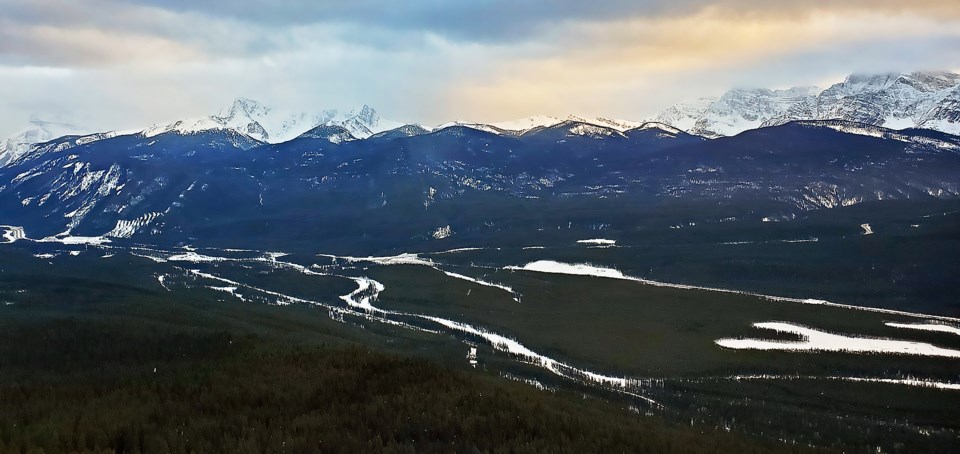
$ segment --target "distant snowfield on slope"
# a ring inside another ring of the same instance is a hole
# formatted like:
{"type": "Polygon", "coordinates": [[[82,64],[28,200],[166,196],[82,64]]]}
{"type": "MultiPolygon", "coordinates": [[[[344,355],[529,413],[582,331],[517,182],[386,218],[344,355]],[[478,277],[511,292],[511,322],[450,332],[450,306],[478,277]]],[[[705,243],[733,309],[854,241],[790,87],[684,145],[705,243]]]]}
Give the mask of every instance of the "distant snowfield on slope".
{"type": "Polygon", "coordinates": [[[882,127],[890,129],[898,130],[915,127],[916,125],[915,121],[911,118],[907,117],[903,118],[899,118],[891,116],[885,118],[882,127]]]}
{"type": "Polygon", "coordinates": [[[960,351],[942,348],[926,343],[880,338],[857,337],[830,333],[785,322],[766,322],[753,324],[755,328],[772,330],[777,332],[795,334],[803,338],[799,341],[725,338],[714,341],[718,346],[731,349],[828,352],[863,353],[881,353],[960,358],[960,351]]]}
{"type": "Polygon", "coordinates": [[[926,331],[950,333],[960,335],[960,327],[945,324],[925,323],[902,323],[888,322],[884,325],[891,327],[926,331]]]}

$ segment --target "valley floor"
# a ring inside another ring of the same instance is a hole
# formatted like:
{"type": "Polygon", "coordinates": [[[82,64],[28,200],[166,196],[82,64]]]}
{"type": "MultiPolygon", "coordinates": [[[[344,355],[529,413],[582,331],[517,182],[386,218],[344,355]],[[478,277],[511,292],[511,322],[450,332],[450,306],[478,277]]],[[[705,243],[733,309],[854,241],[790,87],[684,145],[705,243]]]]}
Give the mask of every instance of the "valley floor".
{"type": "Polygon", "coordinates": [[[794,222],[700,225],[641,232],[557,230],[500,242],[460,236],[431,243],[432,247],[374,254],[295,250],[289,253],[262,250],[79,241],[35,241],[24,230],[5,226],[0,263],[0,399],[13,403],[0,411],[0,447],[17,452],[78,450],[207,451],[220,447],[233,451],[309,450],[524,451],[802,451],[804,446],[848,452],[956,452],[960,447],[960,330],[952,281],[940,278],[955,270],[957,214],[938,206],[883,211],[884,216],[856,206],[794,222]],[[864,220],[876,230],[871,236],[861,233],[864,220]]]}

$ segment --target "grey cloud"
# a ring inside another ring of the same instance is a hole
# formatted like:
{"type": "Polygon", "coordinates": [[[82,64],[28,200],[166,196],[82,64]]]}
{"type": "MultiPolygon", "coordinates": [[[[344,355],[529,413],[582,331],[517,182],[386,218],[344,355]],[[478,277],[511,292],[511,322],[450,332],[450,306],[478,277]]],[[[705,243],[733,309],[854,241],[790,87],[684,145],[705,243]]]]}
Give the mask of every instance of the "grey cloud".
{"type": "MultiPolygon", "coordinates": [[[[939,18],[960,17],[960,2],[949,0],[915,0],[909,3],[898,0],[852,0],[841,2],[822,0],[799,2],[792,0],[485,0],[458,1],[444,0],[407,0],[401,1],[345,0],[88,0],[81,2],[66,0],[0,0],[0,27],[10,29],[3,21],[23,27],[47,26],[72,30],[80,27],[95,28],[113,34],[121,41],[128,36],[150,36],[176,43],[212,58],[259,56],[297,46],[297,28],[309,30],[302,33],[312,40],[367,47],[384,51],[431,48],[431,37],[463,45],[475,44],[515,49],[519,46],[560,47],[571,44],[556,38],[569,23],[591,22],[600,24],[634,18],[658,18],[688,15],[708,8],[716,14],[742,16],[746,21],[767,15],[798,16],[826,11],[899,12],[933,15],[939,18]]],[[[30,41],[33,35],[20,33],[16,49],[0,46],[0,58],[14,54],[25,60],[31,59],[31,49],[36,48],[35,60],[45,64],[70,64],[57,58],[71,56],[68,45],[65,56],[52,51],[42,52],[49,46],[41,40],[30,41]]],[[[99,58],[94,49],[80,49],[93,54],[89,58],[99,58]]]]}
{"type": "MultiPolygon", "coordinates": [[[[910,2],[899,0],[809,0],[802,2],[791,0],[528,0],[414,0],[394,1],[372,0],[203,0],[136,0],[121,3],[117,0],[94,0],[97,13],[106,11],[109,17],[113,8],[134,4],[166,11],[199,13],[217,20],[229,18],[270,27],[324,23],[348,23],[370,28],[381,28],[435,34],[454,41],[488,43],[512,42],[534,36],[544,29],[568,21],[608,21],[641,17],[652,18],[690,14],[708,7],[721,14],[738,15],[749,19],[760,16],[779,15],[801,16],[826,11],[847,12],[851,11],[907,13],[914,13],[956,18],[960,13],[960,4],[952,0],[914,0],[910,2]]],[[[57,0],[39,0],[43,2],[62,3],[57,0]]]]}
{"type": "Polygon", "coordinates": [[[599,20],[615,18],[626,12],[642,11],[646,14],[658,14],[685,2],[676,2],[668,8],[667,3],[639,0],[604,0],[598,1],[566,0],[479,0],[465,2],[444,0],[377,1],[373,0],[336,1],[283,0],[275,2],[262,2],[215,0],[199,2],[187,0],[142,0],[144,4],[184,11],[195,11],[218,17],[228,16],[246,21],[271,25],[309,24],[321,22],[344,22],[373,27],[432,33],[457,41],[480,42],[508,42],[536,34],[542,26],[565,20],[599,20]]]}

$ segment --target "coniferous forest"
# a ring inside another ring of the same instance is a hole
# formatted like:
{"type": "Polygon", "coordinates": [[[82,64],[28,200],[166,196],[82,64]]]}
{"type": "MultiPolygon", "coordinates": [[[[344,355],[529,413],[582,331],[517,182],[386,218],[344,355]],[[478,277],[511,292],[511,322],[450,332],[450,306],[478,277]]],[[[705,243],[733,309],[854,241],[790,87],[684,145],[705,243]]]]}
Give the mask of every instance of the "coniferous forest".
{"type": "MultiPolygon", "coordinates": [[[[805,452],[809,449],[779,445],[738,434],[671,424],[661,419],[631,412],[622,406],[570,391],[546,391],[486,374],[455,369],[425,358],[372,350],[350,341],[347,327],[310,326],[302,312],[240,304],[228,307],[165,300],[131,291],[114,302],[90,302],[78,308],[39,304],[31,308],[8,307],[0,335],[0,452],[40,453],[67,452],[684,452],[805,452]],[[257,317],[274,331],[243,328],[257,317]]],[[[52,293],[78,285],[48,283],[52,293]]]]}

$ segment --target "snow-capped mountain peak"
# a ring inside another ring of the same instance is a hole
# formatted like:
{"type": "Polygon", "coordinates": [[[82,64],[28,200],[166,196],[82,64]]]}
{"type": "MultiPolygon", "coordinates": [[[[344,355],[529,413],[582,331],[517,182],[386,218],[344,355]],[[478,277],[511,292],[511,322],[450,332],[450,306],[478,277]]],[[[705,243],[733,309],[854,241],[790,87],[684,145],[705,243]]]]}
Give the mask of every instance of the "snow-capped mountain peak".
{"type": "MultiPolygon", "coordinates": [[[[940,70],[904,73],[853,74],[825,89],[805,86],[784,89],[744,88],[733,89],[716,98],[702,98],[677,104],[648,119],[659,124],[666,134],[676,135],[681,131],[707,137],[731,136],[749,129],[778,125],[797,120],[843,120],[892,129],[922,128],[960,135],[960,74],[940,70]]],[[[79,144],[129,134],[151,137],[165,133],[194,134],[210,131],[231,131],[264,143],[279,143],[294,139],[320,126],[343,128],[350,135],[335,134],[339,141],[364,139],[389,131],[395,131],[388,136],[416,135],[432,129],[410,127],[397,131],[406,124],[383,119],[373,107],[364,105],[352,110],[321,109],[308,112],[281,110],[242,96],[234,100],[215,114],[181,119],[131,131],[95,132],[64,119],[34,116],[27,127],[0,143],[0,168],[20,159],[41,143],[67,136],[80,136],[74,143],[79,144]]],[[[515,120],[487,123],[460,121],[446,123],[437,127],[461,126],[500,135],[519,136],[535,129],[554,127],[565,122],[574,122],[582,126],[574,129],[586,135],[602,134],[594,126],[620,132],[653,126],[645,122],[597,117],[538,115],[515,120]]],[[[67,140],[61,147],[70,147],[67,140]]]]}
{"type": "Polygon", "coordinates": [[[780,124],[795,120],[824,120],[839,119],[897,129],[913,127],[932,129],[955,134],[960,133],[960,74],[939,71],[935,72],[852,74],[842,81],[822,90],[816,87],[797,87],[783,90],[755,89],[732,89],[719,98],[705,98],[675,105],[661,112],[655,119],[695,134],[714,137],[734,135],[749,129],[780,124]]]}
{"type": "Polygon", "coordinates": [[[256,101],[248,98],[241,97],[236,99],[229,107],[223,108],[217,116],[224,119],[230,119],[242,115],[249,119],[262,118],[266,116],[270,113],[271,109],[256,101]]]}
{"type": "Polygon", "coordinates": [[[359,108],[350,112],[348,116],[369,125],[373,125],[378,124],[381,119],[378,113],[371,107],[365,104],[359,108]]]}
{"type": "Polygon", "coordinates": [[[522,134],[537,128],[553,127],[565,122],[570,122],[595,126],[612,129],[621,132],[641,126],[644,122],[616,119],[611,119],[602,117],[588,118],[570,114],[565,118],[543,115],[537,115],[513,120],[490,123],[474,123],[462,121],[451,122],[438,126],[437,130],[450,126],[463,126],[494,133],[499,134],[505,131],[514,134],[522,134]]]}
{"type": "Polygon", "coordinates": [[[0,142],[0,167],[17,159],[25,153],[34,145],[69,135],[82,135],[91,132],[86,127],[78,126],[68,119],[55,116],[50,118],[44,117],[35,114],[30,117],[28,126],[17,133],[0,142]]]}
{"type": "Polygon", "coordinates": [[[362,139],[367,138],[378,133],[398,128],[404,125],[403,123],[390,120],[382,119],[375,109],[365,104],[364,105],[345,114],[341,114],[335,111],[329,111],[334,114],[322,124],[329,126],[340,126],[346,129],[354,137],[362,139]]]}
{"type": "Polygon", "coordinates": [[[580,122],[567,120],[568,121],[561,124],[568,129],[570,135],[579,136],[583,136],[593,138],[618,137],[625,137],[622,132],[614,128],[596,124],[591,122],[580,122]]]}
{"type": "Polygon", "coordinates": [[[563,121],[562,119],[556,117],[544,115],[538,115],[514,120],[492,123],[489,125],[503,130],[520,132],[527,131],[534,128],[541,127],[546,127],[555,125],[563,121]]]}
{"type": "Polygon", "coordinates": [[[570,119],[575,121],[579,121],[584,123],[588,123],[608,128],[611,128],[621,132],[641,126],[643,122],[619,119],[613,119],[601,117],[597,117],[592,119],[588,119],[580,117],[571,116],[570,119]]]}
{"type": "Polygon", "coordinates": [[[262,142],[273,143],[284,142],[300,136],[320,125],[344,127],[354,138],[366,138],[376,133],[402,126],[399,122],[383,120],[373,108],[366,105],[344,114],[335,109],[323,110],[315,113],[286,111],[272,108],[254,100],[242,97],[235,99],[231,105],[220,110],[218,114],[193,118],[155,125],[144,130],[142,134],[147,137],[169,132],[189,134],[213,130],[231,130],[244,134],[262,142]]]}

